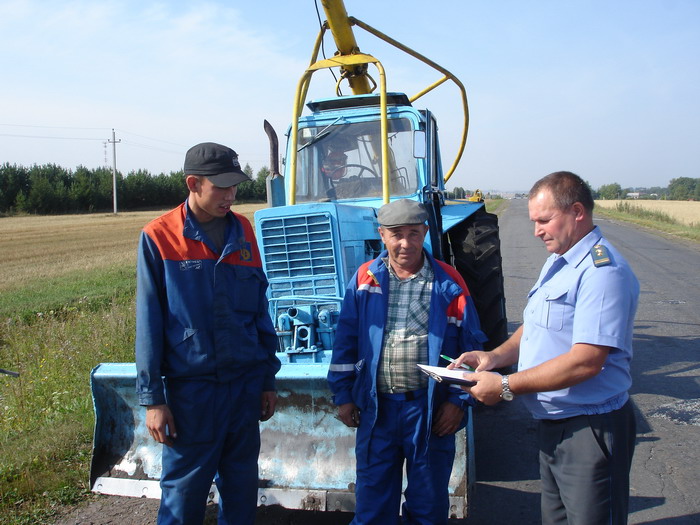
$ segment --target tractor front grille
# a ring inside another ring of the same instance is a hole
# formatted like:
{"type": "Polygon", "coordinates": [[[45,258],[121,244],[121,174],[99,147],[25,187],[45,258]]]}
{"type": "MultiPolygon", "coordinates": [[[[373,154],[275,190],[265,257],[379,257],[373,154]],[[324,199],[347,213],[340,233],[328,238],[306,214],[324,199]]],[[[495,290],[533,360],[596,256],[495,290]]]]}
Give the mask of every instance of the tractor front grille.
{"type": "Polygon", "coordinates": [[[262,219],[260,223],[261,238],[260,243],[263,254],[265,269],[270,286],[270,294],[273,299],[288,296],[340,296],[335,262],[336,257],[331,226],[331,216],[325,213],[300,216],[282,217],[262,219]]]}

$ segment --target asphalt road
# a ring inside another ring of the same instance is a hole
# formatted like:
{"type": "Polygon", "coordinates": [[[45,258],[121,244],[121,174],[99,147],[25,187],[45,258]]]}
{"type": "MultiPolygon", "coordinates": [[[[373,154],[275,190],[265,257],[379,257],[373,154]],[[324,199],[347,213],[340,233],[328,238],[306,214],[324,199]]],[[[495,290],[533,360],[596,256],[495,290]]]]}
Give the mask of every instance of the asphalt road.
{"type": "MultiPolygon", "coordinates": [[[[641,294],[635,326],[632,397],[638,415],[638,440],[631,477],[630,524],[670,525],[700,524],[700,380],[700,246],[664,237],[637,228],[601,219],[595,221],[630,262],[641,284],[641,294]]],[[[462,524],[523,525],[540,523],[538,462],[534,421],[517,399],[511,403],[501,403],[495,407],[478,407],[475,416],[476,485],[470,507],[470,516],[462,524]]],[[[509,326],[511,333],[521,322],[527,293],[534,283],[548,254],[540,240],[534,237],[528,217],[526,200],[512,200],[500,219],[503,262],[509,326]]],[[[64,517],[57,525],[120,523],[126,525],[154,524],[158,501],[103,496],[64,517]]],[[[350,522],[350,514],[313,513],[272,508],[260,508],[256,525],[340,525],[350,522]]],[[[209,508],[206,523],[215,523],[215,508],[209,508]]]]}
{"type": "MultiPolygon", "coordinates": [[[[700,387],[700,247],[606,219],[596,219],[604,234],[630,262],[641,284],[641,292],[635,326],[632,397],[638,417],[638,440],[631,476],[631,500],[629,522],[633,524],[683,525],[700,523],[700,387]]],[[[475,417],[477,481],[468,524],[540,524],[539,489],[535,427],[529,415],[517,400],[510,404],[500,403],[496,408],[480,407],[475,417]]],[[[541,241],[533,236],[527,213],[527,200],[513,200],[501,216],[500,225],[509,328],[511,332],[521,323],[527,293],[536,280],[547,253],[541,241]]]]}

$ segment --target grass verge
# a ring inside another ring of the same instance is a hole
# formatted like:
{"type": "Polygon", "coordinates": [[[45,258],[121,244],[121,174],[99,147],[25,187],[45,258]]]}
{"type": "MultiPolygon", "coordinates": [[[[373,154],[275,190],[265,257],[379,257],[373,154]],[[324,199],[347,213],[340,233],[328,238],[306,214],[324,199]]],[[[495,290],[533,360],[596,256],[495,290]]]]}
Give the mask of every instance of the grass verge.
{"type": "Polygon", "coordinates": [[[700,242],[700,225],[692,224],[688,225],[684,224],[662,211],[646,209],[628,202],[620,202],[613,208],[604,208],[600,206],[595,206],[595,214],[600,216],[632,223],[637,224],[655,230],[663,232],[696,242],[700,242]]]}
{"type": "Polygon", "coordinates": [[[97,268],[85,271],[75,271],[63,276],[34,281],[20,286],[8,286],[0,295],[0,319],[14,318],[29,323],[44,316],[64,315],[72,311],[95,311],[107,306],[116,298],[128,297],[134,294],[135,269],[132,265],[126,266],[120,265],[103,268],[97,268]]]}
{"type": "Polygon", "coordinates": [[[486,200],[485,203],[486,211],[490,213],[495,213],[493,214],[499,215],[505,211],[508,207],[510,201],[506,199],[497,199],[493,200],[486,200]]]}
{"type": "MultiPolygon", "coordinates": [[[[0,458],[0,523],[46,523],[63,506],[77,502],[87,491],[93,427],[94,423],[89,379],[92,368],[101,362],[133,361],[134,316],[133,275],[117,272],[122,278],[122,282],[110,281],[124,294],[109,298],[106,293],[93,295],[88,300],[74,302],[69,308],[45,309],[64,293],[69,293],[71,286],[64,287],[39,309],[39,315],[4,317],[0,329],[0,366],[19,372],[19,378],[0,374],[0,450],[4,451],[0,458]]],[[[32,299],[27,291],[21,304],[32,299]]],[[[6,305],[8,297],[6,293],[0,297],[6,305]]]]}

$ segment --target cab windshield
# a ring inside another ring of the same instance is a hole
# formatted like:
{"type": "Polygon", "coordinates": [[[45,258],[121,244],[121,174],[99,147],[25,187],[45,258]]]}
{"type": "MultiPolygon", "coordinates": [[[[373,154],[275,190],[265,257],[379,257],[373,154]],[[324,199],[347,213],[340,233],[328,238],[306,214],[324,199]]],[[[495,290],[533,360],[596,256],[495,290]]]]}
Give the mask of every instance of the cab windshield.
{"type": "MultiPolygon", "coordinates": [[[[299,130],[296,183],[296,198],[298,202],[321,201],[331,201],[347,199],[378,198],[382,197],[380,122],[376,121],[353,123],[349,124],[340,119],[329,126],[303,128],[299,130]]],[[[388,121],[389,169],[390,196],[405,196],[416,192],[418,188],[417,163],[413,155],[413,132],[409,119],[394,119],[388,121]]]]}

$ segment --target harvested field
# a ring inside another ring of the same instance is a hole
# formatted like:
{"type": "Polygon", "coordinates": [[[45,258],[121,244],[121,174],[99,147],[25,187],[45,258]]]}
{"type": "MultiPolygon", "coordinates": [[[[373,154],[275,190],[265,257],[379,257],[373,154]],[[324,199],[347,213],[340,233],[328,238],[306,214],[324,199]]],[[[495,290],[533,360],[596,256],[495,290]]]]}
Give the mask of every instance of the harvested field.
{"type": "MultiPolygon", "coordinates": [[[[142,227],[149,221],[163,213],[163,210],[154,211],[122,212],[118,214],[97,214],[42,216],[24,216],[0,218],[0,251],[3,255],[5,267],[0,276],[0,290],[21,288],[26,283],[39,279],[58,277],[77,271],[86,271],[98,268],[131,264],[135,267],[137,242],[142,227]]],[[[233,210],[246,216],[252,221],[254,212],[266,204],[235,204],[233,210]]]]}
{"type": "Polygon", "coordinates": [[[700,226],[700,202],[696,201],[680,201],[658,200],[597,200],[595,203],[596,207],[616,209],[617,205],[621,203],[634,207],[638,207],[647,210],[664,213],[682,224],[700,226]]]}

